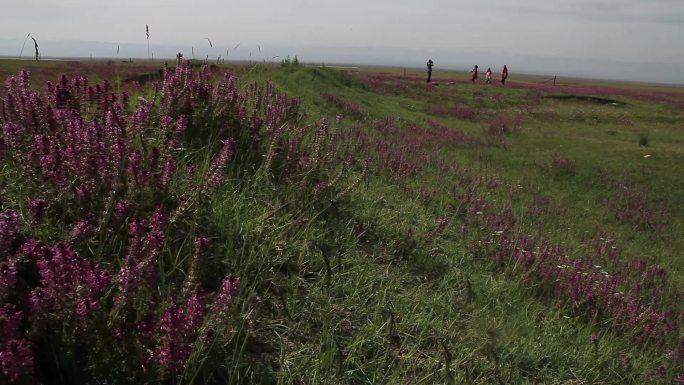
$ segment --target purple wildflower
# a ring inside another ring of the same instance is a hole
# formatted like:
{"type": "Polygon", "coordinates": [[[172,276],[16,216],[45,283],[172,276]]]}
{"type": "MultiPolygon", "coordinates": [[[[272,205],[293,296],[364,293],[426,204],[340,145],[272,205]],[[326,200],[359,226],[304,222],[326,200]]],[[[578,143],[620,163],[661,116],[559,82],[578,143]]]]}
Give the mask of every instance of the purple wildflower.
{"type": "Polygon", "coordinates": [[[201,255],[208,247],[210,243],[209,239],[207,237],[203,236],[197,236],[193,238],[193,243],[195,250],[196,255],[201,255]]]}
{"type": "Polygon", "coordinates": [[[34,219],[38,222],[42,221],[45,216],[47,208],[47,200],[40,198],[34,198],[29,201],[29,209],[34,219]]]}
{"type": "Polygon", "coordinates": [[[325,100],[335,105],[344,111],[354,116],[359,117],[363,116],[363,111],[361,107],[357,104],[348,100],[342,98],[332,93],[325,92],[320,94],[325,100]]]}
{"type": "Polygon", "coordinates": [[[665,377],[667,373],[667,369],[663,366],[659,366],[652,371],[652,376],[656,379],[664,378],[665,377]]]}
{"type": "Polygon", "coordinates": [[[176,135],[182,135],[186,130],[188,126],[188,119],[186,115],[180,115],[176,123],[176,135]]]}
{"type": "Polygon", "coordinates": [[[7,146],[5,143],[4,139],[0,138],[0,161],[4,160],[7,156],[7,146]]]}
{"type": "Polygon", "coordinates": [[[176,162],[172,159],[167,159],[164,163],[161,176],[160,183],[161,187],[168,188],[176,170],[176,162]]]}
{"type": "Polygon", "coordinates": [[[2,334],[0,334],[0,367],[5,375],[13,382],[32,374],[33,364],[32,354],[27,340],[23,337],[22,324],[22,312],[16,310],[14,306],[10,304],[6,304],[0,308],[0,330],[2,330],[2,334]]]}
{"type": "Polygon", "coordinates": [[[166,235],[165,234],[165,229],[168,219],[161,206],[158,206],[153,213],[150,223],[150,230],[147,236],[146,241],[147,250],[152,254],[156,255],[160,252],[164,244],[166,235]]]}
{"type": "Polygon", "coordinates": [[[4,212],[0,212],[0,254],[10,251],[19,232],[19,214],[15,211],[6,211],[4,212]]]}
{"type": "Polygon", "coordinates": [[[186,306],[188,318],[186,327],[190,332],[195,333],[201,326],[206,314],[207,306],[207,296],[201,289],[197,289],[192,292],[186,303],[186,306]]]}
{"type": "Polygon", "coordinates": [[[115,204],[115,205],[113,213],[114,218],[118,223],[122,223],[125,219],[127,215],[128,211],[128,203],[125,201],[120,201],[115,204]]]}
{"type": "Polygon", "coordinates": [[[140,101],[136,110],[133,115],[131,123],[135,131],[142,132],[150,123],[151,103],[144,101],[140,101]]]}
{"type": "Polygon", "coordinates": [[[186,359],[190,354],[189,346],[185,345],[182,340],[182,330],[186,322],[183,310],[174,303],[166,309],[160,320],[161,341],[162,343],[158,350],[158,360],[161,365],[171,372],[175,372],[182,367],[186,359]]]}
{"type": "Polygon", "coordinates": [[[675,353],[675,357],[678,361],[683,362],[684,362],[684,337],[682,337],[674,353],[675,353]]]}
{"type": "Polygon", "coordinates": [[[13,382],[32,375],[33,371],[33,356],[28,342],[25,338],[8,340],[0,350],[0,365],[4,374],[13,382]]]}
{"type": "Polygon", "coordinates": [[[598,349],[599,343],[599,336],[595,334],[592,334],[590,337],[591,341],[595,348],[596,349],[598,349]]]}
{"type": "Polygon", "coordinates": [[[72,230],[70,234],[70,241],[81,240],[87,238],[93,234],[95,226],[95,216],[91,213],[86,216],[86,218],[76,223],[72,230]]]}
{"type": "Polygon", "coordinates": [[[215,189],[221,186],[225,180],[224,170],[233,153],[235,141],[232,139],[227,139],[222,141],[223,145],[222,150],[212,164],[209,171],[207,180],[208,186],[215,189]]]}
{"type": "Polygon", "coordinates": [[[12,262],[6,263],[0,263],[0,300],[3,300],[14,292],[14,289],[16,282],[17,271],[16,264],[12,262]]]}
{"type": "Polygon", "coordinates": [[[198,270],[200,267],[200,261],[204,254],[208,248],[209,244],[209,239],[203,236],[196,236],[193,241],[194,247],[194,253],[190,265],[184,286],[183,291],[187,292],[196,286],[198,281],[197,276],[198,270]]]}
{"type": "Polygon", "coordinates": [[[365,159],[363,163],[363,169],[362,173],[365,175],[367,175],[369,173],[370,169],[371,161],[370,159],[365,159]]]}
{"type": "Polygon", "coordinates": [[[142,176],[142,162],[143,158],[142,154],[138,149],[130,155],[129,160],[129,173],[133,180],[136,186],[139,186],[145,183],[144,182],[142,176]]]}
{"type": "MultiPolygon", "coordinates": [[[[154,311],[150,310],[143,316],[143,318],[135,327],[137,334],[138,340],[142,346],[151,346],[154,342],[159,319],[154,311]]],[[[156,309],[156,304],[152,308],[156,309]]]]}
{"type": "Polygon", "coordinates": [[[327,181],[319,181],[314,187],[314,194],[317,195],[319,194],[326,189],[331,186],[329,182],[327,181]]]}
{"type": "Polygon", "coordinates": [[[91,196],[91,192],[87,185],[82,185],[74,188],[74,193],[77,199],[83,202],[87,201],[91,196]]]}
{"type": "Polygon", "coordinates": [[[189,164],[186,169],[186,174],[188,179],[190,179],[194,177],[196,172],[196,166],[193,164],[189,164]]]}
{"type": "Polygon", "coordinates": [[[22,325],[22,312],[17,310],[13,304],[4,304],[0,309],[0,330],[4,331],[0,337],[0,344],[5,340],[21,338],[22,334],[21,323],[22,325]]]}
{"type": "Polygon", "coordinates": [[[192,353],[198,332],[204,321],[207,310],[207,298],[205,293],[200,289],[196,289],[189,297],[185,305],[185,309],[175,304],[170,305],[162,316],[159,324],[161,333],[161,345],[157,350],[157,359],[159,363],[172,373],[184,367],[188,358],[192,353]]]}
{"type": "Polygon", "coordinates": [[[49,314],[53,312],[59,316],[70,317],[70,312],[75,311],[79,302],[85,299],[95,301],[105,294],[110,284],[111,279],[109,273],[92,260],[78,256],[71,244],[67,243],[60,243],[50,249],[51,258],[42,258],[38,263],[39,271],[41,278],[41,286],[33,290],[30,297],[31,304],[35,314],[49,314]]]}
{"type": "Polygon", "coordinates": [[[141,218],[136,216],[129,222],[128,227],[128,231],[129,237],[134,238],[143,238],[145,234],[146,230],[146,221],[141,218]]]}
{"type": "Polygon", "coordinates": [[[135,217],[129,221],[128,226],[129,243],[128,248],[128,257],[138,259],[142,253],[143,248],[143,244],[146,232],[146,222],[143,218],[135,217]]]}
{"type": "Polygon", "coordinates": [[[158,181],[159,173],[158,171],[159,167],[159,163],[161,155],[161,151],[156,147],[152,147],[151,151],[149,163],[149,171],[146,175],[152,175],[154,179],[150,182],[154,184],[154,185],[158,185],[158,181]]]}
{"type": "Polygon", "coordinates": [[[438,226],[439,228],[443,228],[447,226],[450,222],[449,218],[446,216],[442,216],[444,217],[439,218],[438,222],[438,226]]]}
{"type": "Polygon", "coordinates": [[[32,239],[28,239],[22,246],[19,251],[18,256],[22,259],[26,261],[36,261],[40,259],[45,257],[48,252],[47,248],[40,243],[42,242],[32,239]]]}
{"type": "Polygon", "coordinates": [[[111,145],[111,155],[108,160],[109,170],[112,178],[115,178],[114,181],[118,180],[121,176],[121,175],[125,170],[122,166],[124,160],[128,151],[128,146],[126,142],[120,137],[116,137],[111,145]]]}
{"type": "Polygon", "coordinates": [[[76,314],[83,320],[88,319],[97,309],[98,305],[97,301],[89,298],[85,298],[78,303],[76,307],[76,314]]]}
{"type": "Polygon", "coordinates": [[[134,291],[138,288],[142,278],[142,266],[129,257],[121,267],[119,275],[119,294],[117,297],[118,304],[123,305],[131,302],[134,291]]]}
{"type": "Polygon", "coordinates": [[[222,286],[219,293],[216,298],[214,305],[216,310],[220,312],[226,310],[232,303],[234,299],[237,295],[240,289],[240,278],[232,275],[223,279],[222,286]]]}
{"type": "Polygon", "coordinates": [[[79,278],[84,280],[88,289],[93,297],[100,297],[104,295],[110,287],[111,283],[111,274],[106,270],[98,268],[100,267],[92,260],[84,260],[82,270],[83,276],[79,278]]]}

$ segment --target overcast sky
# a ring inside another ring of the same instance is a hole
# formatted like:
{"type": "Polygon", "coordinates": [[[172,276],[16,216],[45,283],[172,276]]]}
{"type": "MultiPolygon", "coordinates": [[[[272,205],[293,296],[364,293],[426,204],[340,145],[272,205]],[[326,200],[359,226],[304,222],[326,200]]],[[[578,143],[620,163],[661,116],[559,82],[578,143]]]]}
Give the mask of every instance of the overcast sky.
{"type": "MultiPolygon", "coordinates": [[[[357,62],[422,67],[429,56],[436,62],[436,68],[465,68],[477,64],[497,70],[505,63],[522,72],[617,78],[684,83],[684,0],[343,0],[116,0],[107,2],[100,0],[0,0],[0,55],[17,55],[28,32],[38,39],[43,56],[80,55],[88,57],[94,48],[78,50],[53,41],[82,40],[111,43],[108,49],[118,44],[131,52],[121,52],[122,57],[146,53],[145,24],[149,24],[151,50],[161,57],[178,48],[187,51],[192,46],[200,57],[225,55],[228,48],[230,58],[244,58],[250,53],[257,59],[287,54],[298,54],[304,61],[357,62]],[[210,47],[204,37],[210,37],[214,46],[210,47]]],[[[32,47],[27,44],[26,53],[31,54],[32,47]]],[[[107,55],[98,50],[96,56],[107,55]]]]}

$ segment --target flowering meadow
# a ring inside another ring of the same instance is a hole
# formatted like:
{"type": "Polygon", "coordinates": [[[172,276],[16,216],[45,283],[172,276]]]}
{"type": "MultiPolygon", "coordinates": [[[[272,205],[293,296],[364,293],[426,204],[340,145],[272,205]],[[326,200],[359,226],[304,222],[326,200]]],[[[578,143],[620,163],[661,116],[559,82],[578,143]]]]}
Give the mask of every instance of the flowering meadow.
{"type": "Polygon", "coordinates": [[[6,78],[0,114],[0,382],[18,384],[57,383],[257,383],[300,384],[357,383],[684,384],[684,266],[681,262],[684,205],[676,165],[684,156],[676,126],[684,121],[677,93],[584,86],[553,89],[511,80],[511,88],[489,87],[455,79],[438,79],[438,85],[426,85],[421,77],[376,73],[349,74],[292,63],[210,67],[188,62],[179,54],[175,63],[160,70],[101,62],[97,82],[89,81],[88,73],[63,75],[37,85],[28,69],[6,78]],[[586,95],[614,96],[620,103],[597,103],[586,95]],[[653,131],[647,149],[637,142],[645,127],[653,131]]]}
{"type": "Polygon", "coordinates": [[[298,101],[279,92],[270,84],[253,84],[241,90],[238,79],[228,72],[216,84],[206,69],[195,71],[179,55],[177,65],[143,93],[116,92],[108,80],[92,85],[85,76],[59,78],[38,92],[31,89],[31,75],[27,70],[7,79],[1,112],[2,132],[0,139],[3,179],[0,219],[0,288],[2,333],[0,347],[3,378],[14,383],[32,383],[61,377],[69,384],[89,378],[136,381],[167,379],[201,365],[214,348],[230,342],[239,324],[235,302],[241,290],[241,279],[221,257],[230,257],[220,230],[205,217],[231,176],[261,173],[272,184],[286,183],[314,201],[328,190],[344,190],[345,169],[331,182],[320,169],[332,162],[326,120],[303,125],[298,101]]]}

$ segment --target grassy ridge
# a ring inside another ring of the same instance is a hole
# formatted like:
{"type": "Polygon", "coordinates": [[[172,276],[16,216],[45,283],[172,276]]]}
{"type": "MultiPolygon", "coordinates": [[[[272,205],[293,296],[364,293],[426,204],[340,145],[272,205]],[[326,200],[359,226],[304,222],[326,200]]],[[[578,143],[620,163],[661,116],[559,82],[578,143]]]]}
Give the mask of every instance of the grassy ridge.
{"type": "MultiPolygon", "coordinates": [[[[374,74],[349,75],[331,70],[290,65],[230,68],[243,81],[270,81],[290,95],[300,97],[309,122],[342,114],[340,125],[331,125],[331,162],[315,181],[338,181],[330,188],[305,190],[294,174],[275,185],[258,157],[247,157],[231,166],[226,186],[188,219],[188,228],[209,236],[214,247],[205,271],[207,281],[216,285],[218,271],[240,275],[243,288],[227,339],[214,349],[197,348],[181,373],[160,372],[164,381],[292,383],[671,383],[682,371],[675,340],[663,347],[654,342],[630,343],[639,334],[607,316],[593,317],[590,311],[555,296],[549,285],[529,271],[493,257],[500,248],[497,232],[480,216],[501,215],[499,223],[508,223],[505,208],[513,214],[515,232],[539,233],[551,242],[563,242],[574,258],[617,245],[624,260],[641,255],[652,256],[671,273],[661,305],[682,311],[675,288],[681,287],[682,213],[682,182],[676,167],[684,157],[679,128],[684,117],[678,107],[615,95],[618,105],[597,104],[595,100],[548,98],[547,92],[519,87],[506,88],[464,84],[427,86],[421,80],[374,74]],[[371,159],[370,175],[363,179],[360,161],[341,167],[349,156],[371,159]],[[637,195],[618,195],[625,186],[638,186],[637,195]],[[663,216],[649,222],[650,208],[662,208],[663,216]],[[640,134],[648,133],[648,146],[639,146],[640,134]],[[350,169],[338,180],[337,167],[350,169]],[[610,205],[623,200],[632,205],[610,205]]],[[[167,245],[161,292],[174,293],[189,268],[189,252],[184,258],[175,243],[167,245]]],[[[3,210],[24,206],[27,192],[2,184],[3,210]]],[[[208,168],[217,149],[209,144],[184,154],[208,168]]],[[[49,227],[29,233],[42,240],[61,239],[49,227]]],[[[97,367],[85,370],[84,379],[102,374],[97,367]]],[[[5,163],[3,178],[12,176],[14,165],[5,163]]],[[[181,182],[172,189],[181,196],[187,188],[181,182]]]]}
{"type": "Polygon", "coordinates": [[[642,237],[638,242],[626,242],[630,255],[664,255],[660,261],[677,271],[682,270],[681,258],[675,258],[684,247],[684,240],[681,236],[684,199],[680,193],[684,188],[684,182],[678,176],[677,166],[684,158],[681,134],[677,128],[683,118],[681,107],[682,93],[673,93],[669,100],[673,103],[651,103],[616,95],[614,101],[625,104],[604,103],[573,98],[554,99],[553,88],[548,88],[548,93],[525,90],[513,83],[514,89],[465,84],[426,87],[416,79],[404,81],[400,76],[379,76],[388,87],[378,86],[376,92],[371,91],[373,82],[360,75],[362,82],[353,86],[330,79],[324,79],[329,84],[321,85],[319,70],[309,70],[309,80],[299,73],[276,78],[280,87],[309,101],[315,114],[346,113],[332,104],[321,100],[316,90],[336,87],[338,96],[359,105],[371,119],[393,116],[415,121],[429,118],[460,129],[469,135],[483,136],[493,123],[511,126],[510,133],[505,134],[504,146],[490,146],[460,147],[444,154],[447,159],[462,162],[466,165],[485,169],[509,180],[525,184],[538,193],[554,198],[576,215],[566,221],[574,225],[576,238],[598,226],[615,233],[625,233],[627,237],[642,237]],[[671,216],[666,233],[629,231],[632,225],[613,220],[604,203],[614,192],[609,180],[629,179],[651,192],[650,201],[666,203],[671,216]],[[574,170],[567,175],[553,168],[554,154],[575,162],[574,170]],[[645,135],[648,139],[648,146],[640,146],[640,138],[645,135]]]}
{"type": "MultiPolygon", "coordinates": [[[[681,138],[676,128],[682,119],[681,110],[669,103],[657,104],[617,95],[609,105],[579,98],[546,98],[544,93],[526,90],[466,85],[426,87],[419,80],[413,81],[387,76],[385,83],[389,86],[377,85],[362,76],[360,80],[365,87],[356,86],[339,89],[336,94],[368,111],[367,120],[389,115],[415,121],[430,118],[461,129],[470,135],[487,137],[492,122],[508,124],[511,131],[504,134],[503,141],[487,146],[464,146],[459,144],[439,151],[443,157],[517,187],[518,213],[534,229],[540,222],[548,236],[575,248],[575,254],[591,253],[596,246],[587,240],[603,235],[621,248],[623,257],[652,256],[670,270],[671,287],[681,287],[681,220],[681,185],[675,165],[684,155],[676,144],[681,138]],[[647,204],[665,208],[667,225],[663,231],[640,227],[638,221],[621,221],[607,204],[614,196],[617,183],[626,180],[639,185],[645,190],[647,204]],[[437,104],[448,108],[455,103],[478,109],[476,116],[469,114],[463,118],[438,116],[429,113],[437,104]],[[661,137],[657,143],[652,141],[645,147],[639,145],[640,132],[651,131],[650,138],[661,137]],[[571,160],[570,170],[554,164],[554,157],[571,160]],[[545,208],[534,211],[534,205],[554,208],[543,216],[545,208]]],[[[415,224],[417,214],[407,215],[406,199],[420,199],[420,191],[436,191],[426,208],[434,220],[451,204],[443,194],[445,185],[444,174],[429,168],[417,179],[400,182],[406,192],[406,185],[415,187],[411,193],[402,196],[397,216],[412,219],[403,221],[393,218],[388,222],[402,225],[386,232],[399,235],[415,224]]],[[[648,365],[662,362],[651,356],[640,363],[640,369],[616,380],[593,373],[584,379],[588,382],[653,381],[648,365]]],[[[616,337],[614,356],[604,355],[605,362],[615,365],[611,370],[624,373],[622,365],[634,358],[617,354],[627,341],[616,337]]],[[[427,269],[441,270],[453,264],[430,255],[427,269]]],[[[555,325],[566,318],[575,319],[571,311],[561,311],[545,321],[555,325]]],[[[521,320],[511,315],[513,327],[527,330],[536,322],[529,319],[521,320]]],[[[562,341],[557,348],[569,346],[567,340],[551,331],[544,333],[546,344],[551,340],[562,341]]],[[[591,351],[590,332],[574,342],[591,351]]],[[[298,85],[293,88],[287,75],[277,83],[284,88],[296,92],[298,85]]],[[[588,365],[598,372],[604,370],[592,367],[595,357],[582,353],[588,365]]],[[[463,247],[456,246],[449,254],[463,253],[463,247]]],[[[681,102],[681,95],[673,94],[672,103],[681,102]]],[[[482,306],[497,296],[486,296],[482,306]]],[[[530,292],[523,290],[523,304],[530,292]]],[[[459,238],[459,234],[451,233],[451,240],[459,238]]],[[[511,344],[528,344],[517,339],[511,344]]],[[[525,382],[518,376],[512,383],[525,382]]],[[[511,196],[498,196],[504,201],[511,196]]]]}

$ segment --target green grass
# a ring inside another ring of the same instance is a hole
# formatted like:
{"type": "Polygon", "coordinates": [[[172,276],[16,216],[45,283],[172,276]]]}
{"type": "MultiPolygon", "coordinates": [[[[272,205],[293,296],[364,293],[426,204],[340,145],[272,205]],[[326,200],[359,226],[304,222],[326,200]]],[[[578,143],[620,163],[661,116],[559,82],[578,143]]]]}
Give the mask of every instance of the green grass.
{"type": "MultiPolygon", "coordinates": [[[[198,211],[206,219],[204,231],[223,242],[224,254],[214,256],[210,264],[220,270],[238,273],[248,289],[241,294],[239,326],[230,345],[220,347],[226,378],[200,377],[234,383],[323,384],[613,384],[668,383],[684,370],[653,345],[636,346],[608,320],[595,321],[547,297],[529,276],[497,264],[470,238],[460,235],[459,201],[450,189],[457,181],[429,161],[417,174],[399,180],[374,164],[370,177],[335,204],[291,202],[296,193],[268,183],[260,173],[231,181],[211,205],[198,211]],[[439,217],[449,213],[451,222],[443,233],[428,238],[439,217]],[[651,373],[660,365],[667,365],[668,377],[658,383],[651,373]],[[413,192],[418,188],[433,192],[431,199],[421,199],[413,192]],[[311,222],[294,229],[290,225],[302,216],[311,222]],[[591,343],[591,335],[599,335],[598,346],[591,343]],[[416,238],[407,241],[409,228],[416,238]]],[[[585,237],[600,230],[617,239],[626,257],[652,256],[669,271],[673,287],[684,286],[684,181],[680,175],[684,157],[684,113],[672,105],[614,96],[622,105],[608,105],[577,98],[547,98],[538,91],[467,84],[430,86],[414,83],[396,94],[379,93],[363,81],[373,70],[349,74],[329,69],[294,65],[218,66],[236,72],[244,86],[253,81],[275,83],[280,90],[301,98],[310,120],[345,112],[320,97],[326,91],[360,105],[365,115],[358,120],[344,119],[343,128],[373,133],[372,122],[388,116],[421,123],[426,117],[483,140],[480,145],[433,144],[432,156],[449,164],[456,163],[501,184],[502,188],[482,188],[483,193],[500,204],[508,203],[528,229],[540,228],[549,239],[565,243],[578,254],[589,252],[585,237]],[[650,203],[663,202],[671,213],[668,227],[660,233],[619,221],[606,205],[614,190],[611,179],[632,181],[645,189],[650,203]],[[502,136],[503,146],[485,144],[487,126],[497,117],[521,117],[511,133],[502,136]],[[430,107],[477,107],[479,116],[474,120],[429,115],[430,107]],[[565,214],[531,214],[530,203],[543,196],[565,214]],[[559,172],[551,166],[555,153],[576,162],[575,172],[559,172]],[[643,134],[648,132],[648,146],[639,145],[643,134]]],[[[3,196],[28,195],[3,181],[3,196]]],[[[37,68],[51,73],[65,69],[60,64],[40,63],[37,68]]],[[[3,71],[13,71],[26,63],[2,62],[3,71]]],[[[195,373],[210,370],[196,362],[195,373]]],[[[191,382],[188,373],[180,382],[191,382]]]]}
{"type": "MultiPolygon", "coordinates": [[[[681,111],[668,105],[615,96],[623,105],[607,105],[574,98],[558,99],[541,98],[533,91],[466,84],[429,88],[420,85],[395,95],[378,94],[358,85],[348,85],[326,78],[325,91],[333,90],[340,96],[362,105],[371,117],[396,116],[410,120],[428,117],[481,137],[488,120],[497,115],[524,117],[520,129],[506,137],[507,148],[481,146],[446,149],[439,154],[445,158],[482,171],[522,188],[520,200],[529,202],[536,194],[547,197],[567,214],[556,218],[525,217],[531,227],[541,221],[548,236],[584,251],[582,238],[599,230],[617,238],[627,257],[652,256],[668,268],[675,288],[684,283],[681,253],[684,249],[683,226],[684,203],[681,193],[684,189],[678,165],[684,162],[684,148],[680,145],[684,135],[679,128],[684,119],[681,111]],[[632,224],[620,222],[605,206],[614,190],[609,178],[632,180],[649,191],[649,200],[665,203],[671,213],[668,227],[664,233],[635,229],[632,224]],[[429,116],[423,112],[431,102],[450,106],[455,101],[482,109],[481,123],[429,116]],[[576,172],[571,175],[555,174],[550,165],[554,152],[576,161],[576,172]],[[649,132],[649,147],[639,146],[641,132],[649,132]]],[[[403,283],[393,292],[391,304],[410,330],[408,341],[417,344],[426,335],[443,339],[453,345],[451,355],[462,366],[452,365],[454,382],[495,383],[498,375],[504,383],[636,383],[652,381],[649,373],[662,362],[658,355],[630,346],[625,337],[612,332],[609,324],[593,326],[585,320],[569,314],[554,304],[540,300],[515,276],[511,276],[469,256],[453,231],[438,249],[419,260],[389,263],[396,275],[406,268],[413,275],[414,285],[403,283]],[[462,289],[464,276],[478,295],[468,303],[462,289]],[[595,352],[588,338],[593,332],[602,336],[599,350],[595,352]],[[481,351],[491,349],[502,362],[496,362],[481,351]],[[468,369],[479,373],[468,378],[468,369]],[[426,276],[415,275],[416,269],[426,276]]],[[[397,187],[387,186],[365,190],[361,195],[382,208],[366,207],[354,211],[375,213],[377,232],[401,236],[408,226],[429,226],[440,208],[406,203],[410,197],[391,191],[397,187]],[[391,196],[396,197],[394,212],[387,205],[391,196]]],[[[433,383],[448,380],[443,363],[443,347],[433,341],[425,350],[435,366],[431,369],[421,368],[421,347],[403,347],[406,352],[391,360],[406,359],[395,367],[377,369],[374,374],[350,381],[412,383],[433,383]]],[[[318,69],[301,69],[301,74],[287,73],[271,77],[280,87],[307,100],[314,114],[330,113],[329,107],[316,100],[321,81],[318,69]]],[[[370,323],[388,326],[387,316],[378,318],[377,309],[385,307],[386,294],[372,304],[361,302],[358,309],[376,308],[366,317],[370,323]]],[[[425,188],[439,190],[445,186],[440,174],[427,170],[416,182],[425,188]]],[[[359,284],[365,280],[358,271],[343,281],[359,284]]],[[[381,243],[370,255],[385,254],[393,247],[381,243]]],[[[387,331],[375,325],[375,335],[364,337],[370,341],[387,331]]],[[[394,349],[390,340],[387,347],[375,347],[380,351],[394,349]]],[[[380,272],[372,270],[368,273],[377,280],[380,272]]],[[[349,263],[354,266],[363,265],[363,259],[349,263]]],[[[300,377],[305,376],[307,364],[303,365],[300,377]]],[[[401,275],[391,280],[401,282],[401,275]]],[[[384,291],[388,282],[382,279],[384,291]]]]}

